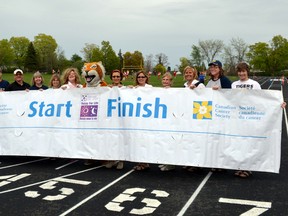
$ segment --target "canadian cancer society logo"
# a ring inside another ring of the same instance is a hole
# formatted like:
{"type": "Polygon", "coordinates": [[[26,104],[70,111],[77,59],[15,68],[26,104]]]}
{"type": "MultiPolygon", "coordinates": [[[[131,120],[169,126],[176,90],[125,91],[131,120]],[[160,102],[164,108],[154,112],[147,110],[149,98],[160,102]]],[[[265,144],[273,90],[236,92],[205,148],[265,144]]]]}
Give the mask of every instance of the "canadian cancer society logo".
{"type": "Polygon", "coordinates": [[[212,118],[212,101],[194,101],[193,104],[193,119],[202,120],[211,120],[212,118]]]}

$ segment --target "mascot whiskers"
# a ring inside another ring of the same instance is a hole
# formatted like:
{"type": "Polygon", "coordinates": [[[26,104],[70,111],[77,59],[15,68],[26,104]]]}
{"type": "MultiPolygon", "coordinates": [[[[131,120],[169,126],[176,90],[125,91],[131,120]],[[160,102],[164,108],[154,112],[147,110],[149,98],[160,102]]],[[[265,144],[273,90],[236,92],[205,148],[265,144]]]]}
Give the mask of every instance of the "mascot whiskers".
{"type": "Polygon", "coordinates": [[[84,63],[84,65],[82,69],[82,77],[85,78],[86,85],[84,86],[87,87],[94,87],[103,86],[107,86],[107,84],[104,80],[105,74],[105,69],[101,61],[97,62],[84,63]]]}

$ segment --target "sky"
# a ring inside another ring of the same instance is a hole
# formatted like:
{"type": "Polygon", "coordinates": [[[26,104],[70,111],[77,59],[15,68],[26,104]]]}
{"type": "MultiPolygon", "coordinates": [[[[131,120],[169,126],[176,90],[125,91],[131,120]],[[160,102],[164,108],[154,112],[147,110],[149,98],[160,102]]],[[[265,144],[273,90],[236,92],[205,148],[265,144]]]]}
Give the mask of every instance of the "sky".
{"type": "Polygon", "coordinates": [[[169,66],[173,69],[180,65],[180,57],[191,58],[192,45],[198,45],[198,41],[209,40],[221,40],[228,46],[232,38],[241,38],[249,45],[259,42],[269,43],[274,36],[280,35],[288,39],[288,15],[287,11],[288,1],[284,0],[181,0],[24,0],[1,0],[0,9],[0,40],[23,36],[33,41],[35,36],[41,33],[52,36],[56,41],[68,60],[74,53],[83,56],[81,52],[86,43],[101,46],[101,41],[108,41],[117,54],[121,48],[121,53],[138,51],[142,52],[144,58],[150,54],[164,53],[168,58],[169,66]]]}

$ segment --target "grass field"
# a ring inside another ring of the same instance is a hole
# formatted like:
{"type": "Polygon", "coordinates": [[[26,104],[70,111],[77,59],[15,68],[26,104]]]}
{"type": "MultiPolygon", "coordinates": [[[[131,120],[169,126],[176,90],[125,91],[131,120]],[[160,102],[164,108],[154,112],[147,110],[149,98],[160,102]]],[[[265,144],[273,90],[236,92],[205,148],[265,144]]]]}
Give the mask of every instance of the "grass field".
{"type": "MultiPolygon", "coordinates": [[[[182,75],[177,75],[173,80],[173,87],[183,87],[184,82],[185,82],[182,75]]],[[[152,75],[149,80],[149,84],[150,84],[155,87],[160,87],[162,86],[161,81],[161,77],[159,80],[157,76],[152,75]]],[[[135,83],[135,77],[131,75],[127,79],[122,82],[125,86],[130,85],[134,85],[135,83]]],[[[4,73],[3,75],[3,79],[8,81],[10,83],[14,82],[14,75],[12,74],[4,73]]],[[[32,79],[33,73],[24,73],[24,81],[30,84],[32,83],[32,79]]],[[[49,88],[50,77],[51,79],[51,74],[43,74],[44,80],[44,84],[48,86],[49,88]]],[[[105,81],[109,84],[111,83],[111,81],[108,75],[105,77],[105,81]]],[[[231,81],[237,80],[237,77],[228,76],[231,81]]],[[[82,81],[81,79],[83,85],[85,82],[83,78],[82,81]]],[[[206,82],[207,82],[209,78],[207,76],[206,78],[206,82]]]]}

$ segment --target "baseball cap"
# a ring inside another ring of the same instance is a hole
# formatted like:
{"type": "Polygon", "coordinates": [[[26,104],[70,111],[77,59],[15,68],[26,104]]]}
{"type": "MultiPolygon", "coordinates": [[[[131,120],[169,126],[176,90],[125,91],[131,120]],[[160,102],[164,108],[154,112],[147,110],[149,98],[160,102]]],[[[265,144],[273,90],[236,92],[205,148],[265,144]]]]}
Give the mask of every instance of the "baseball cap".
{"type": "Polygon", "coordinates": [[[14,75],[16,75],[19,71],[22,75],[23,73],[24,72],[20,69],[17,69],[15,70],[14,71],[14,75]]]}
{"type": "Polygon", "coordinates": [[[207,65],[210,66],[212,65],[222,67],[222,63],[218,60],[214,60],[207,65]]]}

